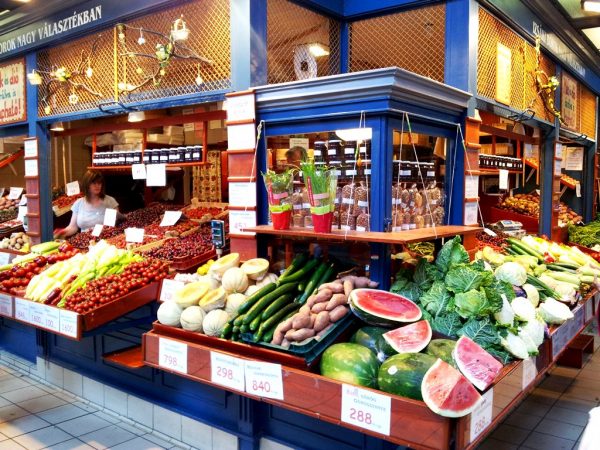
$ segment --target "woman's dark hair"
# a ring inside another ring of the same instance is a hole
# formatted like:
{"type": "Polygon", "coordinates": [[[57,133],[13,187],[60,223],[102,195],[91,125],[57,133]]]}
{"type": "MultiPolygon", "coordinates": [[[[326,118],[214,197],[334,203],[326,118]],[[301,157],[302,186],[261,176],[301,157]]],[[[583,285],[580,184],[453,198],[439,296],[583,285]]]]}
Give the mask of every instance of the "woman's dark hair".
{"type": "Polygon", "coordinates": [[[103,185],[102,186],[99,196],[103,200],[105,196],[105,186],[104,177],[100,171],[94,170],[88,170],[84,175],[82,181],[82,185],[86,200],[90,201],[90,194],[89,189],[91,184],[99,182],[103,185]]]}

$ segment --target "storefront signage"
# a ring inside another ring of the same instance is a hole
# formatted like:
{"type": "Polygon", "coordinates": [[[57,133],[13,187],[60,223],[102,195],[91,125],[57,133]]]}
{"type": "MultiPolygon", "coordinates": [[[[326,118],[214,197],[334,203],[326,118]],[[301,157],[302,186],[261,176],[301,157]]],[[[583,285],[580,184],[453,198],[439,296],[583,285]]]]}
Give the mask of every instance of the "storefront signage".
{"type": "Polygon", "coordinates": [[[341,415],[341,421],[355,426],[390,436],[391,410],[391,398],[388,396],[347,384],[342,384],[341,415]]]}
{"type": "Polygon", "coordinates": [[[511,49],[501,43],[497,43],[496,72],[496,96],[495,98],[498,102],[509,105],[510,104],[512,55],[511,49]]]}
{"type": "Polygon", "coordinates": [[[562,75],[561,98],[561,115],[566,127],[575,130],[577,127],[578,105],[578,85],[576,80],[564,73],[562,75]]]}
{"type": "Polygon", "coordinates": [[[211,351],[210,353],[211,359],[211,382],[215,384],[243,392],[245,389],[245,364],[243,359],[238,358],[220,353],[211,351]]]}
{"type": "Polygon", "coordinates": [[[541,24],[534,21],[532,23],[532,31],[534,36],[539,36],[542,42],[551,52],[568,65],[576,72],[584,78],[586,74],[586,69],[580,61],[570,49],[553,33],[546,32],[541,24]]]}
{"type": "Polygon", "coordinates": [[[471,414],[470,419],[470,442],[472,442],[491,424],[493,416],[493,388],[491,388],[484,394],[483,394],[479,403],[475,409],[471,414]]]}
{"type": "Polygon", "coordinates": [[[163,338],[159,338],[159,367],[182,373],[187,375],[187,358],[188,348],[186,344],[163,338]]]}
{"type": "Polygon", "coordinates": [[[284,396],[282,376],[281,365],[247,360],[245,363],[245,378],[246,392],[250,394],[265,398],[271,398],[280,400],[284,400],[284,396]]]}
{"type": "Polygon", "coordinates": [[[533,356],[523,360],[522,367],[523,372],[522,375],[522,390],[525,390],[535,379],[537,375],[536,358],[537,357],[533,356]]]}
{"type": "Polygon", "coordinates": [[[25,60],[13,61],[0,65],[0,125],[8,124],[27,120],[27,116],[25,82],[25,60]]]}
{"type": "Polygon", "coordinates": [[[566,147],[564,152],[565,166],[565,170],[570,171],[582,171],[583,169],[584,147],[566,147]]]}
{"type": "Polygon", "coordinates": [[[255,98],[253,93],[246,95],[237,95],[228,97],[226,101],[227,117],[228,122],[234,122],[250,120],[255,120],[255,98]]]}

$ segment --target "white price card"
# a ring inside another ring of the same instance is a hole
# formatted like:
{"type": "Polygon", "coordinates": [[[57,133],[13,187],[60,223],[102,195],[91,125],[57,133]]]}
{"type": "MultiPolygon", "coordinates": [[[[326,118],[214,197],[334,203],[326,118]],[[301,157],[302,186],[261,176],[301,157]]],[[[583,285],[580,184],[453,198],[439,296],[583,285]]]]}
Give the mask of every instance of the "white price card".
{"type": "Polygon", "coordinates": [[[96,224],[93,229],[91,233],[91,235],[95,237],[99,237],[101,234],[103,229],[103,225],[101,224],[96,224]]]}
{"type": "Polygon", "coordinates": [[[561,159],[563,156],[563,145],[560,143],[556,143],[555,146],[555,158],[561,159]]]}
{"type": "Polygon", "coordinates": [[[78,181],[73,181],[66,184],[66,194],[67,196],[71,196],[78,195],[80,192],[80,186],[78,181]]]}
{"type": "Polygon", "coordinates": [[[25,176],[32,177],[37,177],[38,175],[38,160],[36,159],[27,159],[29,160],[25,160],[25,176]]]}
{"type": "Polygon", "coordinates": [[[17,220],[24,221],[24,219],[27,213],[27,207],[26,205],[24,206],[20,206],[18,207],[18,211],[17,220]]]}
{"type": "Polygon", "coordinates": [[[145,164],[132,164],[131,168],[132,170],[132,177],[134,180],[147,179],[146,166],[145,164]]]}
{"type": "Polygon", "coordinates": [[[252,120],[255,118],[255,108],[254,93],[246,95],[238,95],[228,98],[225,103],[227,114],[227,120],[231,122],[233,121],[252,120]]]}
{"type": "Polygon", "coordinates": [[[146,186],[166,186],[166,164],[149,164],[146,168],[146,180],[147,178],[146,186]]]}
{"type": "Polygon", "coordinates": [[[229,182],[229,201],[230,205],[240,207],[256,207],[256,195],[254,194],[256,191],[256,182],[229,182]]]}
{"type": "Polygon", "coordinates": [[[108,226],[110,226],[114,227],[116,223],[117,211],[116,209],[106,208],[104,216],[103,225],[108,226]]]}
{"type": "Polygon", "coordinates": [[[475,175],[466,175],[465,182],[465,198],[471,199],[478,198],[479,186],[479,176],[475,175]]]}
{"type": "Polygon", "coordinates": [[[14,200],[19,198],[21,195],[23,191],[23,188],[21,187],[11,187],[7,198],[10,199],[14,200]]]}
{"type": "Polygon", "coordinates": [[[508,188],[508,179],[509,171],[504,169],[500,169],[499,172],[499,189],[502,190],[507,190],[508,188]]]}
{"type": "Polygon", "coordinates": [[[522,389],[525,390],[535,379],[537,375],[536,358],[537,357],[533,356],[523,360],[522,367],[523,371],[522,376],[522,389]]]}
{"type": "Polygon", "coordinates": [[[30,323],[39,327],[45,327],[45,312],[44,305],[35,303],[32,303],[29,308],[30,312],[30,323]]]}
{"type": "Polygon", "coordinates": [[[483,394],[479,403],[475,409],[471,414],[470,419],[470,442],[472,442],[489,426],[492,421],[493,415],[493,388],[491,388],[484,394],[483,394]]]}
{"type": "Polygon", "coordinates": [[[351,385],[346,384],[342,384],[341,415],[341,421],[356,426],[386,435],[390,436],[391,410],[391,398],[386,395],[377,393],[351,385]]]}
{"type": "Polygon", "coordinates": [[[126,242],[135,243],[142,243],[144,239],[144,234],[145,230],[142,228],[135,228],[131,227],[124,230],[125,234],[125,238],[126,242]]]}
{"type": "Polygon", "coordinates": [[[181,281],[170,279],[163,279],[162,281],[160,295],[158,300],[164,301],[168,301],[172,300],[174,292],[186,285],[181,281]]]}
{"type": "Polygon", "coordinates": [[[28,199],[26,195],[24,196],[22,196],[19,202],[19,206],[22,206],[27,205],[28,201],[28,199]]]}
{"type": "Polygon", "coordinates": [[[581,191],[581,186],[580,182],[577,182],[575,185],[576,197],[580,197],[582,196],[581,191]]]}
{"type": "Polygon", "coordinates": [[[4,294],[0,294],[0,315],[2,316],[9,317],[13,317],[13,300],[11,296],[4,294]]]}
{"type": "Polygon", "coordinates": [[[216,352],[211,351],[211,382],[219,385],[240,391],[244,391],[245,387],[245,360],[216,352]]]}
{"type": "Polygon", "coordinates": [[[11,254],[10,253],[0,252],[0,265],[5,265],[9,263],[11,254]]]}
{"type": "Polygon", "coordinates": [[[187,374],[187,353],[188,349],[186,344],[163,338],[159,338],[159,359],[158,363],[160,367],[170,370],[182,373],[187,374]]]}
{"type": "Polygon", "coordinates": [[[28,323],[31,321],[30,314],[30,308],[31,302],[17,297],[14,297],[14,307],[15,319],[28,323]]]}
{"type": "Polygon", "coordinates": [[[256,215],[256,211],[230,210],[229,214],[230,232],[232,234],[254,235],[256,233],[250,232],[242,232],[241,230],[252,227],[255,227],[257,222],[256,215]]]}
{"type": "Polygon", "coordinates": [[[29,158],[38,156],[38,144],[37,139],[27,139],[25,140],[24,141],[24,157],[29,158]]]}
{"type": "Polygon", "coordinates": [[[246,392],[250,394],[266,398],[270,398],[284,400],[282,373],[280,364],[266,363],[249,360],[245,362],[245,376],[246,392]]]}
{"type": "Polygon", "coordinates": [[[77,338],[78,336],[78,314],[72,311],[65,310],[61,309],[59,316],[59,331],[60,333],[70,337],[77,338]]]}
{"type": "Polygon", "coordinates": [[[251,124],[233,125],[227,126],[228,142],[228,150],[241,150],[254,149],[255,147],[257,134],[255,125],[252,122],[251,124]]]}
{"type": "Polygon", "coordinates": [[[59,333],[60,331],[60,309],[49,306],[45,306],[44,327],[54,332],[59,333]]]}
{"type": "Polygon", "coordinates": [[[490,229],[486,227],[484,227],[483,230],[485,233],[493,237],[496,237],[497,235],[497,233],[496,233],[490,229]]]}
{"type": "Polygon", "coordinates": [[[162,219],[159,225],[163,227],[167,226],[171,226],[175,225],[180,218],[183,212],[179,211],[165,211],[165,212],[162,219]]]}

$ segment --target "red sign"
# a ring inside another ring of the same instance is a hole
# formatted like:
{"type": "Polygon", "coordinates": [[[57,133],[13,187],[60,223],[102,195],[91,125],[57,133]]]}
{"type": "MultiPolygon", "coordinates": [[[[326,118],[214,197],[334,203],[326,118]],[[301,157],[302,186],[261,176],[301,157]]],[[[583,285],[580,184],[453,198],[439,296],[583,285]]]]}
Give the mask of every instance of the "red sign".
{"type": "Polygon", "coordinates": [[[0,65],[0,124],[3,125],[18,122],[22,122],[27,120],[26,95],[26,80],[25,61],[22,59],[8,62],[0,65]]]}

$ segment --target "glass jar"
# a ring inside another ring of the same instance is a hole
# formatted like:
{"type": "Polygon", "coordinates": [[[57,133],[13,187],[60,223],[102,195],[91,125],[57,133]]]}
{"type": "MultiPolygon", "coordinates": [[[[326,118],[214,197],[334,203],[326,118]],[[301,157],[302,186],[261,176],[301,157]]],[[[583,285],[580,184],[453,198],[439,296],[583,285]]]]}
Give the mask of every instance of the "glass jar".
{"type": "Polygon", "coordinates": [[[170,150],[166,148],[164,148],[159,150],[159,160],[161,164],[167,164],[169,161],[169,154],[170,150]]]}
{"type": "Polygon", "coordinates": [[[169,164],[177,164],[179,161],[179,149],[177,148],[173,148],[169,150],[169,164]]]}
{"type": "Polygon", "coordinates": [[[158,149],[153,149],[155,150],[151,150],[151,163],[154,164],[159,164],[160,162],[160,150],[158,149]]]}
{"type": "Polygon", "coordinates": [[[326,160],[327,148],[326,143],[323,141],[315,141],[314,146],[313,157],[315,161],[316,162],[320,161],[324,161],[326,160]]]}
{"type": "Polygon", "coordinates": [[[328,142],[327,149],[328,147],[327,153],[329,161],[330,160],[341,160],[342,158],[342,145],[341,140],[337,139],[333,139],[335,140],[329,140],[328,142]]]}
{"type": "Polygon", "coordinates": [[[198,162],[202,161],[202,146],[200,145],[194,145],[192,149],[192,161],[194,162],[198,162]]]}

